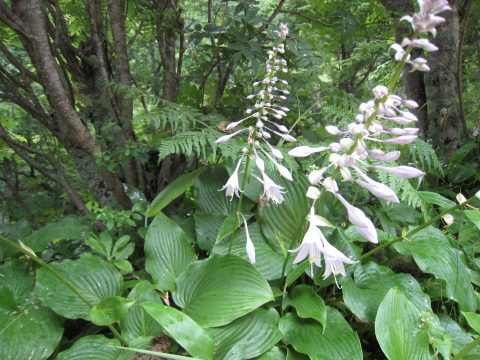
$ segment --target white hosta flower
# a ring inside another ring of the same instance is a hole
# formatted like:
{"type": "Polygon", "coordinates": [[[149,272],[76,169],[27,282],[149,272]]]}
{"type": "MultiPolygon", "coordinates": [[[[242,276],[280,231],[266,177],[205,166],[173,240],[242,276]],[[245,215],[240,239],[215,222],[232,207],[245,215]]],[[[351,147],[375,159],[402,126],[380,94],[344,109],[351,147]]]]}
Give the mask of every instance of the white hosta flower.
{"type": "Polygon", "coordinates": [[[215,143],[220,144],[220,143],[224,143],[240,133],[248,129],[245,128],[243,129],[241,129],[231,134],[226,135],[222,136],[215,141],[215,143]]]}
{"type": "Polygon", "coordinates": [[[218,191],[221,191],[226,190],[226,196],[231,198],[232,200],[234,195],[238,197],[240,196],[239,193],[243,191],[240,188],[239,182],[238,171],[243,159],[243,154],[242,156],[238,162],[237,166],[225,185],[218,191]]]}
{"type": "Polygon", "coordinates": [[[388,167],[378,165],[373,167],[377,168],[376,169],[391,173],[399,177],[407,179],[413,178],[425,175],[426,174],[422,171],[413,167],[408,166],[404,166],[388,167]]]}
{"type": "Polygon", "coordinates": [[[410,109],[415,109],[419,107],[418,103],[412,100],[404,100],[403,103],[406,107],[410,109]]]}
{"type": "Polygon", "coordinates": [[[467,200],[465,196],[461,193],[459,193],[456,195],[456,199],[459,204],[465,203],[467,200]]]}
{"type": "Polygon", "coordinates": [[[279,204],[283,202],[284,198],[283,195],[285,192],[283,187],[275,183],[271,178],[267,176],[265,172],[262,172],[262,179],[261,181],[264,187],[264,189],[263,196],[264,196],[269,200],[271,199],[275,204],[279,204]]]}
{"type": "Polygon", "coordinates": [[[306,196],[311,199],[316,200],[320,197],[320,190],[317,188],[313,186],[310,186],[307,191],[306,196]]]}
{"type": "Polygon", "coordinates": [[[327,125],[329,126],[325,126],[325,130],[330,134],[334,135],[338,135],[343,133],[343,131],[339,130],[338,127],[331,125],[327,125]]]}
{"type": "Polygon", "coordinates": [[[324,146],[315,148],[307,146],[298,146],[300,147],[296,147],[291,150],[290,150],[288,154],[293,157],[306,157],[312,155],[312,154],[322,152],[328,150],[328,147],[324,147],[324,146]]]}
{"type": "MultiPolygon", "coordinates": [[[[395,43],[390,47],[395,50],[395,60],[399,61],[402,60],[403,57],[405,53],[405,51],[402,47],[401,45],[395,43]]],[[[408,54],[407,60],[410,56],[408,54]]]]}
{"type": "Polygon", "coordinates": [[[324,167],[324,168],[317,170],[313,170],[313,171],[309,173],[308,177],[309,181],[312,185],[316,185],[323,179],[323,175],[325,172],[330,167],[324,167]]]}
{"type": "Polygon", "coordinates": [[[348,203],[343,197],[343,196],[337,193],[335,195],[339,200],[345,207],[347,209],[349,220],[352,224],[356,226],[360,234],[366,239],[370,242],[374,243],[378,243],[378,239],[377,232],[371,220],[365,215],[363,211],[356,207],[348,203]]]}
{"type": "Polygon", "coordinates": [[[388,88],[385,86],[381,85],[377,85],[372,89],[373,95],[374,93],[375,98],[380,99],[382,98],[386,95],[388,95],[388,88]]]}
{"type": "Polygon", "coordinates": [[[324,238],[323,245],[323,251],[325,262],[325,271],[322,279],[327,279],[333,273],[336,282],[336,275],[340,274],[344,277],[346,274],[344,264],[355,264],[357,261],[352,260],[346,256],[332,245],[324,238]]]}
{"type": "Polygon", "coordinates": [[[454,221],[454,217],[450,214],[445,214],[442,218],[445,222],[447,226],[448,227],[452,225],[454,221]]]}
{"type": "Polygon", "coordinates": [[[418,57],[412,61],[408,61],[412,66],[410,72],[413,72],[417,70],[423,72],[427,72],[431,70],[427,64],[427,60],[421,57],[418,57]]]}
{"type": "Polygon", "coordinates": [[[338,192],[338,186],[335,180],[331,177],[327,177],[322,183],[323,187],[328,191],[334,193],[338,192]]]}
{"type": "Polygon", "coordinates": [[[252,264],[255,264],[256,260],[255,253],[255,248],[250,236],[248,229],[248,227],[247,222],[244,216],[242,215],[243,220],[246,233],[246,249],[247,255],[249,259],[252,264]]]}
{"type": "Polygon", "coordinates": [[[438,48],[427,39],[424,38],[411,40],[405,37],[402,41],[401,46],[407,46],[411,44],[414,47],[421,48],[428,52],[434,52],[438,50],[438,48]]]}
{"type": "MultiPolygon", "coordinates": [[[[318,267],[321,267],[321,255],[323,248],[323,244],[321,238],[323,235],[321,231],[317,226],[310,222],[309,227],[303,238],[301,245],[295,249],[288,251],[292,253],[298,253],[294,260],[292,264],[296,264],[304,260],[308,257],[310,264],[314,264],[318,267]]],[[[313,274],[313,268],[312,270],[312,276],[313,274]]]]}
{"type": "Polygon", "coordinates": [[[279,159],[283,159],[283,155],[280,150],[277,149],[273,147],[270,143],[266,142],[266,143],[270,150],[273,156],[279,159]]]}

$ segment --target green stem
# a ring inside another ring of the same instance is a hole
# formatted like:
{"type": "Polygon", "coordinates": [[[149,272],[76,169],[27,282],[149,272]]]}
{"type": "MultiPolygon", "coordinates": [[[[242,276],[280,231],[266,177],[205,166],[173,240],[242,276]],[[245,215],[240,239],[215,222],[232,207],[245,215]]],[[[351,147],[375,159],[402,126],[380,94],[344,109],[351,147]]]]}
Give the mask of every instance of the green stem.
{"type": "Polygon", "coordinates": [[[458,353],[454,356],[452,360],[458,360],[464,357],[465,356],[472,350],[477,346],[480,345],[480,336],[475,339],[475,340],[468,344],[458,353]]]}
{"type": "MultiPolygon", "coordinates": [[[[13,241],[6,238],[0,235],[0,242],[1,242],[30,258],[41,266],[48,270],[50,272],[74,293],[90,308],[92,308],[95,306],[87,299],[85,297],[75,285],[68,280],[51,266],[33,253],[33,251],[30,251],[19,245],[13,241]]],[[[127,343],[113,325],[109,325],[108,328],[114,335],[117,338],[125,345],[127,345],[127,343]]]]}
{"type": "Polygon", "coordinates": [[[469,203],[475,199],[475,195],[474,195],[468,199],[464,202],[456,205],[440,213],[432,218],[428,221],[410,231],[403,236],[398,237],[394,240],[387,243],[385,243],[362,255],[359,259],[362,260],[371,256],[372,255],[390,247],[406,238],[409,238],[420,231],[441,219],[444,216],[456,210],[461,208],[469,203]]]}

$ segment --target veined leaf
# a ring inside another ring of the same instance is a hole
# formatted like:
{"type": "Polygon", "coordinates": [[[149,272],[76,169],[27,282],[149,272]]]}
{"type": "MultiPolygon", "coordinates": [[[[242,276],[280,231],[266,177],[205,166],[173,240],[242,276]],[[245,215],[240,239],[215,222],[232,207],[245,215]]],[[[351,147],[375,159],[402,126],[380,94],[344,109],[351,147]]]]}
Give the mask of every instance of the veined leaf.
{"type": "Polygon", "coordinates": [[[407,298],[398,288],[392,288],[387,294],[380,305],[375,322],[375,333],[382,350],[389,360],[426,360],[430,359],[429,344],[428,334],[422,327],[421,316],[422,312],[411,302],[407,298]]]}
{"type": "Polygon", "coordinates": [[[311,360],[361,360],[363,357],[359,339],[357,333],[351,329],[347,322],[339,312],[331,307],[327,307],[327,324],[324,332],[321,325],[316,320],[305,320],[298,317],[293,313],[289,313],[280,319],[279,329],[283,334],[283,342],[286,344],[291,344],[296,351],[308,355],[311,360]]]}
{"type": "Polygon", "coordinates": [[[91,359],[100,360],[127,360],[134,354],[130,351],[123,350],[118,348],[121,345],[118,339],[110,339],[102,335],[95,335],[93,336],[86,336],[79,339],[68,349],[59,353],[56,358],[58,360],[93,360],[91,359]]]}
{"type": "Polygon", "coordinates": [[[284,305],[294,307],[299,317],[308,319],[309,318],[314,319],[320,323],[325,331],[327,323],[327,314],[325,305],[323,299],[319,295],[315,293],[312,287],[308,285],[297,285],[288,295],[284,305]]]}
{"type": "Polygon", "coordinates": [[[210,259],[197,262],[191,265],[189,269],[181,275],[177,281],[177,288],[173,295],[174,302],[181,307],[185,313],[202,326],[209,327],[225,325],[238,318],[250,312],[269,301],[273,300],[273,292],[265,279],[256,268],[247,261],[234,255],[216,256],[210,259]]]}
{"type": "Polygon", "coordinates": [[[152,217],[156,215],[168,205],[178,197],[184,193],[194,184],[196,180],[199,176],[204,170],[204,168],[200,168],[190,172],[182,175],[173,181],[164,188],[155,198],[149,206],[147,210],[147,217],[152,217]]]}
{"type": "Polygon", "coordinates": [[[238,319],[225,326],[209,329],[208,332],[214,340],[215,344],[215,359],[221,360],[226,358],[226,354],[238,344],[243,344],[245,348],[242,355],[242,359],[249,359],[260,355],[271,349],[281,338],[282,336],[278,329],[279,314],[273,309],[258,309],[238,319]]]}
{"type": "Polygon", "coordinates": [[[195,252],[189,243],[186,235],[179,225],[162,213],[159,213],[149,227],[147,233],[145,241],[145,255],[146,259],[145,264],[146,269],[152,276],[157,287],[166,290],[173,290],[175,287],[175,282],[179,275],[187,269],[188,267],[196,258],[195,252]]]}
{"type": "Polygon", "coordinates": [[[153,302],[146,302],[141,305],[147,312],[151,316],[157,321],[168,334],[168,335],[174,339],[192,356],[207,360],[213,359],[213,341],[204,329],[193,320],[182,312],[174,308],[166,306],[162,304],[153,302]]]}
{"type": "MultiPolygon", "coordinates": [[[[123,277],[111,264],[98,257],[90,255],[85,255],[77,260],[65,260],[60,263],[51,263],[50,266],[58,273],[74,285],[86,300],[94,306],[103,300],[111,297],[120,295],[123,287],[123,277]]],[[[49,271],[44,268],[40,268],[37,273],[37,279],[36,284],[37,292],[47,305],[58,314],[71,319],[76,319],[80,318],[89,320],[89,315],[90,307],[76,294],[49,271]]]]}

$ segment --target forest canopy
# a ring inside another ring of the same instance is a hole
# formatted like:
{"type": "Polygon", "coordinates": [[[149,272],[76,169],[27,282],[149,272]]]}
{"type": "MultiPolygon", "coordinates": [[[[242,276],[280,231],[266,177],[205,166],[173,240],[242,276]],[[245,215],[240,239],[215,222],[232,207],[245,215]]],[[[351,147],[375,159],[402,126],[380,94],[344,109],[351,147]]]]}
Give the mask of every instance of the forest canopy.
{"type": "Polygon", "coordinates": [[[480,31],[480,3],[471,0],[0,0],[0,359],[147,359],[156,355],[168,359],[475,359],[480,357],[480,247],[480,31]]]}

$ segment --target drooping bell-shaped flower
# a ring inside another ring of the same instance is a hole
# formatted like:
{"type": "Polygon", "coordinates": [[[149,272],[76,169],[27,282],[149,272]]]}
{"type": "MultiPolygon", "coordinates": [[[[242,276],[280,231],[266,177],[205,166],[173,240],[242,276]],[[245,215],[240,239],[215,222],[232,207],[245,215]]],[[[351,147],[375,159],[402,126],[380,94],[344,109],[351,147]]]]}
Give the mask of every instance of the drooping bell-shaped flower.
{"type": "Polygon", "coordinates": [[[426,174],[422,171],[413,167],[407,166],[403,166],[387,167],[378,165],[373,167],[377,168],[375,169],[381,170],[385,172],[391,173],[399,177],[407,179],[415,178],[421,176],[425,175],[426,174]]]}
{"type": "Polygon", "coordinates": [[[230,177],[227,182],[219,191],[220,191],[226,190],[226,196],[231,198],[232,200],[234,195],[238,197],[240,197],[239,192],[243,191],[240,188],[238,172],[243,159],[243,154],[242,156],[238,162],[236,167],[234,171],[230,177]]]}
{"type": "Polygon", "coordinates": [[[357,229],[362,236],[363,237],[370,242],[374,243],[378,243],[378,239],[377,232],[371,220],[365,215],[363,211],[356,207],[350,204],[344,199],[342,195],[336,193],[335,195],[339,200],[345,207],[347,209],[349,220],[357,229]]]}
{"type": "Polygon", "coordinates": [[[246,219],[242,214],[246,236],[246,249],[247,255],[249,259],[252,264],[255,264],[256,260],[255,253],[255,248],[250,236],[246,219]]]}
{"type": "Polygon", "coordinates": [[[277,184],[264,172],[262,172],[262,179],[259,179],[263,185],[264,190],[263,195],[264,196],[265,196],[267,200],[272,200],[275,204],[279,204],[283,202],[284,199],[283,194],[285,194],[284,187],[281,186],[277,184]]]}
{"type": "Polygon", "coordinates": [[[323,275],[323,279],[327,279],[333,273],[336,282],[336,275],[340,274],[344,277],[346,274],[344,264],[355,264],[357,261],[352,260],[346,256],[332,245],[323,237],[323,251],[325,262],[325,271],[323,275]]]}
{"type": "Polygon", "coordinates": [[[319,147],[299,146],[298,146],[289,151],[289,155],[293,157],[306,157],[312,155],[313,153],[317,153],[325,151],[329,149],[328,147],[323,147],[325,146],[319,147]]]}

